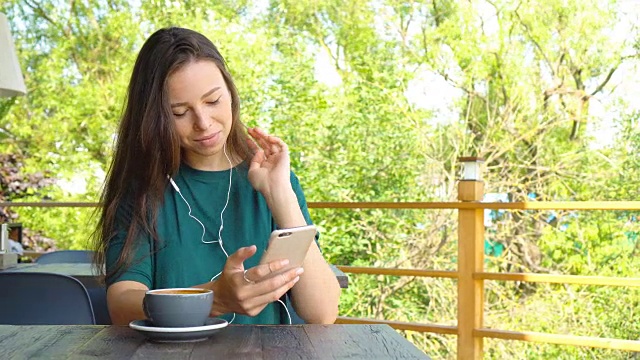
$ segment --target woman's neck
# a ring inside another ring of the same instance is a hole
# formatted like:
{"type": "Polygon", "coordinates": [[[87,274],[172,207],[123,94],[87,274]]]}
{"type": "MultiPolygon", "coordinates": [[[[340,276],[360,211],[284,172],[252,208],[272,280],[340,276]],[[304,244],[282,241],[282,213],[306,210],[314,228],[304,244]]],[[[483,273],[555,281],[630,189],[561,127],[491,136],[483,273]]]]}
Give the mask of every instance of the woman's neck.
{"type": "Polygon", "coordinates": [[[232,154],[228,154],[228,158],[223,152],[222,156],[213,156],[198,158],[183,158],[183,161],[190,167],[197,170],[208,171],[222,171],[227,170],[236,166],[241,162],[237,157],[232,154]]]}

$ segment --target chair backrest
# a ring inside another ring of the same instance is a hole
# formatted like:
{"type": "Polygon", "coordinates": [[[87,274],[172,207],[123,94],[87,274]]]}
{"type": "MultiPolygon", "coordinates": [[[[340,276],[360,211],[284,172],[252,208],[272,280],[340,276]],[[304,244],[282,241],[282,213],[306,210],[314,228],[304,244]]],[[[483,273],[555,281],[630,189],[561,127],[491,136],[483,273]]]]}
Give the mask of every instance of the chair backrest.
{"type": "Polygon", "coordinates": [[[90,299],[86,289],[81,282],[69,276],[59,274],[35,272],[0,272],[0,288],[2,292],[0,299],[0,324],[27,325],[95,325],[95,319],[90,299]]]}
{"type": "Polygon", "coordinates": [[[58,251],[50,252],[43,254],[34,261],[39,264],[62,263],[91,263],[93,260],[93,251],[89,250],[62,250],[58,251]]]}
{"type": "Polygon", "coordinates": [[[98,287],[86,287],[90,298],[94,314],[96,325],[111,325],[112,323],[108,309],[107,302],[106,288],[103,285],[98,287]]]}

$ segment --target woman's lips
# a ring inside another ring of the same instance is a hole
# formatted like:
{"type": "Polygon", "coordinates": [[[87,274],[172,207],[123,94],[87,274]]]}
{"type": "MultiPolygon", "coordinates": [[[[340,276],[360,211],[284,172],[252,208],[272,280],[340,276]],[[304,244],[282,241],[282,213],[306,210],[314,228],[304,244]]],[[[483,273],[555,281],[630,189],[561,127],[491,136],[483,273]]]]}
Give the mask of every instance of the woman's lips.
{"type": "Polygon", "coordinates": [[[221,131],[219,131],[215,133],[210,135],[195,139],[195,141],[203,146],[215,146],[220,136],[221,131]]]}

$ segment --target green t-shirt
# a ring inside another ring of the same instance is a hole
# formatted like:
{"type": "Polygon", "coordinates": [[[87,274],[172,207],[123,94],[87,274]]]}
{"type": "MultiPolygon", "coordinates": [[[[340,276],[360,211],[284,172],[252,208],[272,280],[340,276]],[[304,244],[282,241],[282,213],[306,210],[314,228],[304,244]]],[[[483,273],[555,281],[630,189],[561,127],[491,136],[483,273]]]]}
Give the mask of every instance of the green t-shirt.
{"type": "MultiPolygon", "coordinates": [[[[139,282],[153,289],[175,287],[188,287],[208,282],[222,271],[227,257],[217,241],[221,223],[220,215],[225,205],[229,188],[229,171],[201,171],[182,164],[177,175],[173,179],[180,190],[179,194],[169,183],[165,189],[164,202],[159,210],[157,218],[157,230],[160,241],[155,245],[150,235],[146,234],[137,239],[132,265],[107,280],[107,285],[126,280],[139,282]],[[206,230],[203,240],[203,227],[190,216],[187,201],[191,209],[191,215],[199,220],[206,230]]],[[[228,205],[223,214],[224,226],[221,233],[224,249],[229,256],[241,247],[257,245],[257,253],[243,263],[246,269],[256,266],[267,244],[269,235],[277,227],[263,196],[252,187],[248,179],[248,166],[244,162],[233,169],[228,205]]],[[[287,323],[286,313],[279,302],[269,304],[259,315],[253,317],[237,315],[232,323],[245,324],[274,324],[287,323]]],[[[106,261],[107,273],[114,268],[123,246],[125,231],[120,232],[108,245],[106,261]]],[[[292,171],[290,180],[307,224],[312,224],[302,189],[296,176],[292,171]]],[[[231,314],[225,314],[224,318],[231,320],[231,314]]]]}

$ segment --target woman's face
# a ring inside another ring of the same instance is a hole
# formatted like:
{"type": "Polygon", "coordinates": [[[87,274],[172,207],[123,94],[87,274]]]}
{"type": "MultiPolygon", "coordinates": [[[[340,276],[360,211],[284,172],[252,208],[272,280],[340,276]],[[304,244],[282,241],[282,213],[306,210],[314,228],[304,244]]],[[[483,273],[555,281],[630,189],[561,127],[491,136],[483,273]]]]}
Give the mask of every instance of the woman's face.
{"type": "Polygon", "coordinates": [[[191,167],[201,170],[224,170],[229,168],[229,163],[223,151],[223,147],[229,134],[232,124],[231,96],[220,71],[213,61],[199,60],[187,64],[170,75],[168,79],[168,87],[170,103],[177,132],[179,136],[183,158],[191,167]]]}

